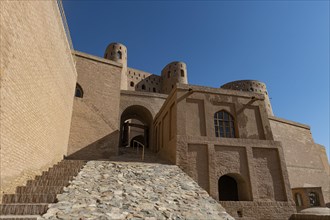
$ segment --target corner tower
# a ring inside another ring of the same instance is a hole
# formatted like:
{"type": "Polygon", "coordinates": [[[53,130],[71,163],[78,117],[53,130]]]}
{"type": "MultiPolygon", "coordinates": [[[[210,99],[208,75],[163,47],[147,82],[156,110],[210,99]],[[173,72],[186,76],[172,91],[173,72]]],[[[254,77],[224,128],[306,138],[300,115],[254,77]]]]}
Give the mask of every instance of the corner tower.
{"type": "Polygon", "coordinates": [[[161,73],[162,83],[163,81],[162,88],[162,93],[169,94],[172,89],[175,85],[177,83],[188,84],[187,73],[187,68],[185,63],[176,61],[168,64],[164,67],[161,73]]]}
{"type": "Polygon", "coordinates": [[[126,46],[120,43],[112,43],[107,46],[107,47],[104,54],[104,58],[107,59],[120,63],[124,66],[122,68],[121,81],[121,90],[127,90],[127,50],[126,46]]]}
{"type": "Polygon", "coordinates": [[[266,108],[268,115],[273,116],[273,112],[270,101],[266,86],[266,84],[262,82],[255,80],[237,80],[239,81],[235,81],[227,83],[221,86],[221,88],[226,89],[243,91],[252,92],[262,94],[265,96],[265,102],[266,108]]]}

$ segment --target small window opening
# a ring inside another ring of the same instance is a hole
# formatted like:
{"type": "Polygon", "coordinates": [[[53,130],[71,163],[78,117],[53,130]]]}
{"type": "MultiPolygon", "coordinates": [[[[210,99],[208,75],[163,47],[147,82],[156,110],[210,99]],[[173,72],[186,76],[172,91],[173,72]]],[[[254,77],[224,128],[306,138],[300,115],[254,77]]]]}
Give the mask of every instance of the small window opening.
{"type": "Polygon", "coordinates": [[[184,77],[185,73],[184,75],[184,70],[181,70],[181,77],[184,77]]]}
{"type": "Polygon", "coordinates": [[[167,77],[170,78],[170,71],[168,71],[168,73],[167,77]]]}
{"type": "Polygon", "coordinates": [[[142,90],[145,90],[146,89],[145,85],[142,85],[142,90]]]}
{"type": "Polygon", "coordinates": [[[242,210],[238,210],[237,213],[238,217],[243,217],[243,211],[242,210]]]}
{"type": "Polygon", "coordinates": [[[121,51],[118,51],[116,54],[116,55],[118,59],[122,59],[122,55],[121,51]]]}
{"type": "Polygon", "coordinates": [[[134,82],[130,82],[130,86],[133,87],[134,87],[134,82]]]}
{"type": "Polygon", "coordinates": [[[296,206],[302,206],[303,205],[302,198],[301,194],[300,193],[296,193],[295,196],[295,200],[296,206]]]}
{"type": "Polygon", "coordinates": [[[75,97],[82,98],[83,98],[83,91],[81,86],[77,83],[76,86],[75,93],[75,97]]]}
{"type": "Polygon", "coordinates": [[[318,194],[315,192],[310,192],[309,195],[310,206],[313,207],[321,206],[320,205],[320,203],[318,194]]]}
{"type": "Polygon", "coordinates": [[[153,88],[153,92],[156,92],[156,88],[153,88]]]}

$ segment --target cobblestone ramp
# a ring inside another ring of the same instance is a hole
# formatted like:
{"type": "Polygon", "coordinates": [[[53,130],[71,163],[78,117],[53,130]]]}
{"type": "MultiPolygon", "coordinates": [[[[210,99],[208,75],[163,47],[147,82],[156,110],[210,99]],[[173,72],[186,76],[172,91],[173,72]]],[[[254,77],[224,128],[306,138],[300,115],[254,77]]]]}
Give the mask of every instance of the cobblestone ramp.
{"type": "Polygon", "coordinates": [[[55,165],[47,171],[43,172],[42,175],[38,176],[33,180],[28,180],[26,186],[17,187],[15,194],[5,194],[2,198],[2,204],[0,204],[0,219],[13,220],[35,220],[47,211],[49,203],[57,202],[56,195],[63,192],[63,187],[68,186],[70,181],[76,176],[86,162],[77,160],[64,160],[55,165]]]}
{"type": "Polygon", "coordinates": [[[57,196],[58,203],[51,205],[47,212],[39,219],[132,219],[136,220],[141,219],[150,220],[173,219],[196,219],[200,220],[204,219],[211,220],[213,219],[230,220],[234,219],[229,216],[218,202],[213,199],[189,177],[182,171],[177,166],[160,164],[131,162],[89,161],[69,186],[65,188],[63,193],[57,196]]]}

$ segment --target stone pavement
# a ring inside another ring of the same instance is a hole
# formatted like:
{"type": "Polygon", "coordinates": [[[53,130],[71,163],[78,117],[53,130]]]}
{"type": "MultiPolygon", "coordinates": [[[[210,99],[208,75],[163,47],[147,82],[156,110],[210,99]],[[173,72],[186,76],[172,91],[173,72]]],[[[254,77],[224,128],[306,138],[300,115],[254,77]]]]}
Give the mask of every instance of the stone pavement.
{"type": "Polygon", "coordinates": [[[49,205],[48,212],[38,219],[130,219],[134,220],[143,219],[147,220],[170,219],[208,219],[234,220],[225,211],[218,202],[213,199],[188,176],[176,166],[163,164],[134,162],[90,161],[86,165],[68,187],[64,188],[64,193],[57,196],[58,203],[49,205]]]}

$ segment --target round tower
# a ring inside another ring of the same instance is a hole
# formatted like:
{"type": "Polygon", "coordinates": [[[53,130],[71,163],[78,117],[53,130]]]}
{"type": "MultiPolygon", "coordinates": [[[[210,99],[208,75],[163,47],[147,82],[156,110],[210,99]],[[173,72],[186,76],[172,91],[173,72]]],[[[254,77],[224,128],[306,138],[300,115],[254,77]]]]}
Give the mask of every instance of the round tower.
{"type": "Polygon", "coordinates": [[[126,46],[120,43],[116,43],[116,42],[108,45],[105,51],[104,58],[107,59],[115,61],[121,63],[126,66],[127,66],[127,50],[126,46]]]}
{"type": "Polygon", "coordinates": [[[176,83],[188,84],[187,73],[187,68],[185,63],[176,61],[168,64],[164,67],[161,73],[162,81],[162,93],[169,94],[174,86],[176,85],[176,83]]]}
{"type": "Polygon", "coordinates": [[[104,54],[104,58],[107,59],[120,63],[123,65],[121,77],[121,89],[123,90],[127,90],[127,50],[126,46],[120,43],[116,43],[116,42],[108,45],[106,49],[104,54]]]}
{"type": "Polygon", "coordinates": [[[255,80],[237,80],[239,81],[235,81],[227,83],[221,86],[221,88],[226,89],[243,91],[252,92],[262,94],[265,96],[265,102],[266,108],[268,115],[269,115],[273,116],[273,112],[272,109],[271,104],[265,83],[255,80]]]}

